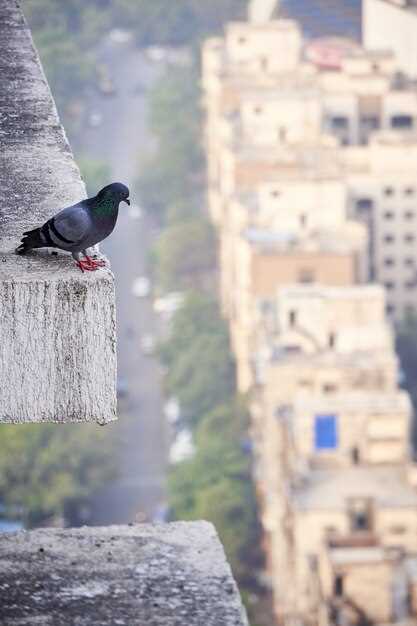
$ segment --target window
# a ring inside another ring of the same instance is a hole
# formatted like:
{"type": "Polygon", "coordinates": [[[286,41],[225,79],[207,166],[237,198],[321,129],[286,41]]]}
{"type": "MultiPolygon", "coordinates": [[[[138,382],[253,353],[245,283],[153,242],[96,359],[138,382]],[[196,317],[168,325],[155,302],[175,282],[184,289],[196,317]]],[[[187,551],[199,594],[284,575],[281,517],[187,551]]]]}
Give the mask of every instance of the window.
{"type": "Polygon", "coordinates": [[[246,37],[241,36],[240,38],[239,36],[238,43],[242,45],[243,44],[245,44],[247,40],[246,37]]]}
{"type": "Polygon", "coordinates": [[[404,193],[406,196],[410,196],[414,194],[414,188],[410,187],[406,187],[408,188],[405,188],[404,193]]]}
{"type": "Polygon", "coordinates": [[[313,270],[309,269],[300,269],[298,273],[298,282],[301,283],[306,284],[313,283],[315,279],[315,274],[313,270]]]}
{"type": "Polygon", "coordinates": [[[296,311],[292,310],[290,310],[288,316],[289,325],[293,327],[296,323],[296,317],[297,319],[296,311]]]}
{"type": "Polygon", "coordinates": [[[319,451],[322,450],[335,450],[338,446],[337,419],[337,415],[316,415],[314,425],[314,434],[315,450],[319,451]]]}
{"type": "Polygon", "coordinates": [[[261,114],[263,110],[262,107],[258,106],[255,106],[253,110],[256,115],[257,115],[261,114]]]}
{"type": "Polygon", "coordinates": [[[280,191],[275,189],[276,190],[271,191],[271,196],[275,198],[281,197],[279,196],[281,195],[280,191]]]}
{"type": "Polygon", "coordinates": [[[380,121],[378,116],[376,115],[362,115],[360,121],[362,126],[365,127],[370,130],[378,129],[380,125],[380,121]]]}
{"type": "Polygon", "coordinates": [[[281,142],[285,142],[287,137],[287,129],[285,128],[280,128],[278,133],[278,137],[281,142]]]}
{"type": "Polygon", "coordinates": [[[395,306],[391,304],[388,304],[386,307],[386,312],[388,316],[391,316],[395,314],[395,306]]]}
{"type": "Polygon", "coordinates": [[[394,193],[394,189],[391,187],[388,187],[384,188],[383,192],[385,196],[392,196],[394,193]]]}
{"type": "Polygon", "coordinates": [[[395,260],[391,257],[386,257],[384,260],[384,266],[389,267],[391,267],[395,265],[395,260]]]}
{"type": "Polygon", "coordinates": [[[331,118],[331,124],[334,129],[347,129],[349,125],[349,120],[346,116],[336,115],[331,118]]]}
{"type": "Polygon", "coordinates": [[[337,574],[334,579],[333,586],[333,592],[334,596],[338,597],[342,597],[344,592],[343,583],[343,575],[339,574],[337,574]]]}
{"type": "Polygon", "coordinates": [[[391,118],[391,127],[395,129],[402,129],[406,128],[406,129],[414,127],[413,126],[413,118],[411,115],[405,114],[400,114],[398,115],[393,115],[391,118]]]}
{"type": "Polygon", "coordinates": [[[300,225],[301,227],[305,227],[307,223],[307,216],[304,214],[303,214],[299,216],[300,225]]]}
{"type": "Polygon", "coordinates": [[[394,217],[394,213],[391,211],[386,211],[383,216],[386,220],[392,220],[394,217]]]}
{"type": "Polygon", "coordinates": [[[374,62],[371,67],[373,72],[378,73],[380,69],[380,68],[379,64],[374,62]]]}
{"type": "Polygon", "coordinates": [[[413,266],[414,264],[414,258],[410,257],[406,257],[404,260],[404,265],[407,266],[413,266]]]}
{"type": "Polygon", "coordinates": [[[388,532],[392,534],[399,535],[405,534],[407,530],[406,527],[399,525],[394,525],[389,527],[388,532]]]}
{"type": "Polygon", "coordinates": [[[416,285],[415,281],[408,281],[404,283],[404,288],[407,289],[414,289],[416,285]]]}
{"type": "Polygon", "coordinates": [[[387,283],[386,281],[384,285],[387,290],[391,290],[394,289],[395,285],[395,283],[388,281],[387,283]]]}
{"type": "Polygon", "coordinates": [[[414,217],[415,215],[413,211],[406,211],[404,214],[404,218],[408,220],[414,219],[414,217]]]}
{"type": "Polygon", "coordinates": [[[330,383],[325,383],[322,388],[323,393],[325,394],[329,394],[336,393],[338,389],[337,385],[330,383]]]}
{"type": "Polygon", "coordinates": [[[365,211],[369,210],[373,208],[373,200],[370,198],[362,197],[364,198],[359,198],[356,202],[356,208],[360,211],[365,211]]]}
{"type": "Polygon", "coordinates": [[[330,332],[328,338],[328,344],[329,348],[333,349],[335,347],[336,339],[336,334],[332,332],[330,332]]]}
{"type": "Polygon", "coordinates": [[[301,347],[298,345],[287,345],[283,346],[283,349],[286,354],[297,354],[301,353],[301,347]]]}
{"type": "Polygon", "coordinates": [[[268,69],[268,59],[266,57],[262,57],[260,60],[261,68],[264,72],[265,71],[268,69]]]}
{"type": "Polygon", "coordinates": [[[360,455],[359,448],[357,447],[353,447],[351,453],[352,461],[354,465],[355,465],[359,464],[360,460],[360,455]]]}
{"type": "Polygon", "coordinates": [[[383,239],[384,239],[384,242],[390,244],[388,243],[393,243],[395,238],[394,237],[393,235],[387,234],[389,235],[385,235],[383,239]]]}
{"type": "Polygon", "coordinates": [[[351,531],[356,532],[367,531],[371,530],[372,525],[371,518],[371,509],[370,500],[359,498],[350,500],[348,507],[348,515],[349,513],[351,531]]]}
{"type": "Polygon", "coordinates": [[[410,234],[406,234],[404,237],[405,242],[410,243],[414,242],[415,237],[414,236],[413,234],[409,233],[410,234]]]}

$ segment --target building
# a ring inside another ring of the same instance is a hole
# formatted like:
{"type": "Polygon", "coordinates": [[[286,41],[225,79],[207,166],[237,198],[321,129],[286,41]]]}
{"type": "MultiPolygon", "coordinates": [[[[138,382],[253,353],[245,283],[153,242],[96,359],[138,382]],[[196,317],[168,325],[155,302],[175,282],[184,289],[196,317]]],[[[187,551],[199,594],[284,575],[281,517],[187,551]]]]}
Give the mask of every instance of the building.
{"type": "Polygon", "coordinates": [[[257,381],[252,404],[252,433],[255,444],[255,477],[261,510],[268,564],[278,622],[286,624],[297,618],[302,624],[338,623],[342,615],[348,624],[360,623],[364,618],[380,622],[396,621],[400,615],[417,617],[408,599],[415,588],[415,577],[410,565],[417,550],[414,530],[417,524],[417,491],[409,444],[411,405],[408,395],[397,388],[397,366],[391,330],[385,319],[384,290],[377,286],[337,288],[300,285],[281,289],[267,308],[262,301],[259,310],[259,356],[255,364],[257,381]],[[379,601],[372,604],[376,589],[379,601]]]}
{"type": "Polygon", "coordinates": [[[413,78],[417,78],[417,2],[413,0],[363,0],[363,14],[362,18],[363,28],[363,42],[366,49],[388,49],[394,52],[398,61],[398,66],[401,71],[413,78]]]}
{"type": "MultiPolygon", "coordinates": [[[[249,194],[259,195],[259,185],[292,177],[296,188],[299,184],[296,177],[307,176],[310,189],[317,184],[316,198],[321,192],[323,179],[330,178],[343,190],[348,218],[360,221],[368,228],[367,278],[385,285],[388,291],[387,311],[394,321],[417,309],[417,290],[414,284],[417,258],[415,253],[414,216],[417,209],[414,188],[417,166],[416,138],[417,90],[413,82],[398,74],[396,60],[391,52],[382,50],[368,52],[352,41],[333,38],[310,42],[304,47],[297,24],[287,20],[278,20],[265,24],[231,24],[223,39],[208,40],[203,51],[205,101],[207,109],[206,139],[207,143],[210,214],[220,233],[221,258],[230,259],[230,251],[226,241],[230,228],[230,216],[236,195],[249,194]],[[281,57],[282,47],[288,48],[291,52],[281,57]]],[[[274,215],[271,201],[268,216],[277,223],[289,209],[274,215]]],[[[227,282],[221,293],[231,293],[227,282]]],[[[297,219],[305,219],[301,208],[297,219]]],[[[263,220],[267,229],[273,228],[263,220]]]]}

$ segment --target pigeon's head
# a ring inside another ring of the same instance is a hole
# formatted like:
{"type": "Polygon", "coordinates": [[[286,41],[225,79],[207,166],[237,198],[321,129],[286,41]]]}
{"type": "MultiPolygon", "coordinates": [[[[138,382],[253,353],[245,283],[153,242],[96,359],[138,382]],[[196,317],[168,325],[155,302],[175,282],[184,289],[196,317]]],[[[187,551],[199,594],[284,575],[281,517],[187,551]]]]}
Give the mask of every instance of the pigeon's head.
{"type": "Polygon", "coordinates": [[[115,182],[108,185],[101,189],[97,195],[97,199],[100,200],[111,199],[117,204],[123,201],[130,205],[129,194],[129,190],[127,186],[119,182],[115,182]]]}

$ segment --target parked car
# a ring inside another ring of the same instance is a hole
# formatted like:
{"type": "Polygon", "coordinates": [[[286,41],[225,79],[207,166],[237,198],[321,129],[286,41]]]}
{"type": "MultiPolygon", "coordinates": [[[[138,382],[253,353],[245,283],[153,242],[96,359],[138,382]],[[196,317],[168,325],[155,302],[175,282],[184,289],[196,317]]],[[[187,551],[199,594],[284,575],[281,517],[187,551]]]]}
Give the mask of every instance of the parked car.
{"type": "Polygon", "coordinates": [[[159,298],[155,299],[153,306],[155,312],[169,317],[173,315],[181,306],[184,299],[184,295],[180,292],[171,292],[159,298]]]}
{"type": "Polygon", "coordinates": [[[132,219],[139,219],[142,217],[143,213],[142,209],[136,204],[133,204],[129,207],[128,212],[128,216],[132,219]]]}
{"type": "Polygon", "coordinates": [[[161,47],[157,46],[149,46],[145,51],[146,57],[151,61],[156,62],[160,62],[165,60],[167,55],[167,53],[165,49],[161,47]]]}
{"type": "Polygon", "coordinates": [[[132,33],[129,31],[121,29],[115,28],[110,31],[108,36],[109,36],[110,41],[114,43],[121,44],[128,43],[132,38],[132,33]]]}
{"type": "Polygon", "coordinates": [[[94,111],[89,114],[88,119],[88,123],[90,127],[94,128],[99,126],[102,124],[103,118],[102,114],[99,112],[94,111]]]}
{"type": "Polygon", "coordinates": [[[146,276],[142,276],[136,278],[133,283],[131,290],[133,295],[137,297],[147,297],[150,293],[150,280],[146,276]]]}
{"type": "Polygon", "coordinates": [[[192,433],[189,429],[185,428],[179,431],[170,447],[169,454],[169,460],[171,464],[175,464],[189,459],[193,457],[195,453],[195,448],[192,433]]]}
{"type": "Polygon", "coordinates": [[[155,341],[153,336],[149,334],[146,334],[141,337],[140,343],[141,349],[144,355],[149,356],[153,354],[155,350],[155,341]]]}
{"type": "Polygon", "coordinates": [[[181,412],[179,403],[177,398],[171,396],[164,405],[163,409],[164,415],[169,424],[175,425],[179,421],[181,412]]]}

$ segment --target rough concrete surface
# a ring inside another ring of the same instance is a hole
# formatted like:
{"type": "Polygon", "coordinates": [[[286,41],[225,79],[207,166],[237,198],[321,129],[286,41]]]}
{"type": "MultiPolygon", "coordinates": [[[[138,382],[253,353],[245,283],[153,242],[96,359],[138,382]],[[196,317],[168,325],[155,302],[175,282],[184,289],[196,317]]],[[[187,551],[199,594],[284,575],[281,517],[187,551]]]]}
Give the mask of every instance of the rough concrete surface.
{"type": "Polygon", "coordinates": [[[84,275],[77,269],[70,255],[61,253],[57,256],[37,250],[21,258],[13,253],[23,231],[38,226],[60,209],[86,196],[85,188],[57,116],[56,110],[27,27],[16,0],[0,0],[0,422],[73,421],[97,421],[103,423],[116,419],[116,372],[114,283],[109,267],[84,275]]]}
{"type": "Polygon", "coordinates": [[[0,535],[0,625],[7,626],[248,626],[238,591],[213,525],[206,522],[179,522],[169,524],[118,526],[62,530],[46,529],[0,535]]]}

